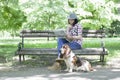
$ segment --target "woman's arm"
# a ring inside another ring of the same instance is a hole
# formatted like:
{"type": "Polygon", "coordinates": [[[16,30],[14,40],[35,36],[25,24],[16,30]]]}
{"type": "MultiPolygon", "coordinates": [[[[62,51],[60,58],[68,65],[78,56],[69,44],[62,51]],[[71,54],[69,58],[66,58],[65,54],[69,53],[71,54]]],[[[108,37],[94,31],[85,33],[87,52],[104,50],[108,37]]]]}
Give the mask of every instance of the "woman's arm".
{"type": "Polygon", "coordinates": [[[73,41],[74,40],[77,40],[82,39],[82,35],[77,35],[79,36],[72,36],[73,41]]]}
{"type": "Polygon", "coordinates": [[[67,39],[72,41],[73,40],[77,40],[82,39],[82,29],[81,25],[76,25],[77,27],[77,32],[78,30],[77,35],[78,36],[71,36],[69,33],[70,28],[71,30],[71,26],[68,26],[67,31],[66,39],[67,37],[67,39]]]}
{"type": "Polygon", "coordinates": [[[82,39],[82,35],[74,36],[66,35],[66,37],[67,39],[72,41],[73,40],[78,40],[82,39]]]}

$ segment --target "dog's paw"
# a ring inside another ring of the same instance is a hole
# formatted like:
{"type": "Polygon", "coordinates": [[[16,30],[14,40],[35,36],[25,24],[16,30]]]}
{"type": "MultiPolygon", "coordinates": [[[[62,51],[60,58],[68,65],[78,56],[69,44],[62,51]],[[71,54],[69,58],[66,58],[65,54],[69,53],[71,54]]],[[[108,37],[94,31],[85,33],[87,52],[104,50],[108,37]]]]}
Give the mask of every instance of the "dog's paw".
{"type": "Polygon", "coordinates": [[[71,72],[69,73],[73,72],[73,69],[71,69],[67,72],[71,72]]]}
{"type": "Polygon", "coordinates": [[[98,71],[96,69],[92,69],[94,70],[90,70],[93,71],[98,71]]]}

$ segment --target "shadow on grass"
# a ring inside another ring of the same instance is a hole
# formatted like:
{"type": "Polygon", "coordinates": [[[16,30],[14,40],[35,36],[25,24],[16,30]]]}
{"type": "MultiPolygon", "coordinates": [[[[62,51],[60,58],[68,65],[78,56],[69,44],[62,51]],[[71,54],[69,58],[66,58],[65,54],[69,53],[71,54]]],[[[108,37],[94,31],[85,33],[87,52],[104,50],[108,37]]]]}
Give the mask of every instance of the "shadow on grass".
{"type": "MultiPolygon", "coordinates": [[[[21,62],[21,64],[18,60],[12,63],[14,64],[11,66],[19,66],[24,65],[24,67],[33,68],[38,67],[36,68],[43,67],[47,67],[53,65],[53,63],[54,63],[57,56],[58,55],[46,55],[48,56],[44,55],[39,55],[41,56],[26,56],[30,58],[29,59],[25,59],[27,60],[21,62]]],[[[97,59],[86,59],[93,65],[91,66],[96,67],[97,66],[102,67],[106,66],[106,62],[101,62],[97,59]]],[[[66,67],[64,60],[62,63],[62,69],[65,69],[66,67]]]]}

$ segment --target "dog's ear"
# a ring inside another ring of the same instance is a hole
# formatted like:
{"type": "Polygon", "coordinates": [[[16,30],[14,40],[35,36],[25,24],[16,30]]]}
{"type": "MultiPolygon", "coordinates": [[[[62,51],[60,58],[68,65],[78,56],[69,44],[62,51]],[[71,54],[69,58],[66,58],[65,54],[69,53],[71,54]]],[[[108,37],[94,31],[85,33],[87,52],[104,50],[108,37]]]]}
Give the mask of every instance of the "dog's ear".
{"type": "Polygon", "coordinates": [[[63,58],[63,54],[60,54],[60,58],[63,58]]]}
{"type": "Polygon", "coordinates": [[[67,45],[66,46],[66,54],[69,54],[71,51],[70,47],[67,45]]]}
{"type": "Polygon", "coordinates": [[[65,49],[64,52],[64,54],[62,55],[69,54],[71,50],[69,46],[66,44],[65,44],[61,47],[65,49]]]}

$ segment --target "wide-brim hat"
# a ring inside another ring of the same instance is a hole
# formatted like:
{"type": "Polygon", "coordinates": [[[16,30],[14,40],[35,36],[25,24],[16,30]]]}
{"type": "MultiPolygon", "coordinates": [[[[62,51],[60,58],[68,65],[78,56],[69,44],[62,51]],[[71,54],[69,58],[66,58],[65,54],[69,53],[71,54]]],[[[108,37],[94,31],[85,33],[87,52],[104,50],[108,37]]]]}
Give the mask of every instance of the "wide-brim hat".
{"type": "Polygon", "coordinates": [[[68,19],[77,19],[77,17],[75,13],[70,13],[70,16],[69,14],[68,19]]]}

